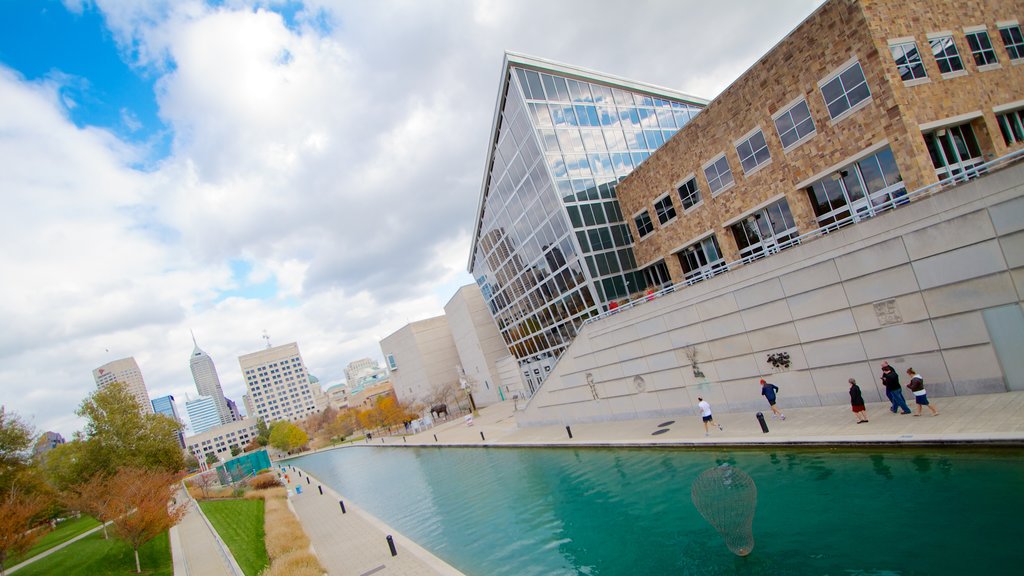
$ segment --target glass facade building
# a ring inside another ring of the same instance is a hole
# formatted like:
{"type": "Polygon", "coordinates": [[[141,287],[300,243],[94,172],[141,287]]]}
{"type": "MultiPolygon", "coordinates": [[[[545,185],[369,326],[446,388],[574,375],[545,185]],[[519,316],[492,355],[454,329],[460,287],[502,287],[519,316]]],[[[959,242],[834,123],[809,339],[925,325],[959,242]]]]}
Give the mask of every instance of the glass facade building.
{"type": "Polygon", "coordinates": [[[639,272],[632,250],[633,239],[616,197],[616,185],[700,111],[707,101],[666,89],[522,55],[506,53],[469,265],[505,341],[519,363],[530,394],[539,387],[561,353],[569,345],[584,321],[617,301],[662,281],[655,274],[639,272]]]}

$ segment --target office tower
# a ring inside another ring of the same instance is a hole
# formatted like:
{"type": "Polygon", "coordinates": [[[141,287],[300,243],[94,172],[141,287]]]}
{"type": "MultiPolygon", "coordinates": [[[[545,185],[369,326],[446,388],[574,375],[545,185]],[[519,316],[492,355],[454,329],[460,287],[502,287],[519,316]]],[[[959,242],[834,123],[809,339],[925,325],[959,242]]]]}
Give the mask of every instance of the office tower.
{"type": "MultiPolygon", "coordinates": [[[[182,422],[176,407],[175,401],[173,396],[167,395],[152,400],[152,406],[156,414],[162,414],[171,418],[180,424],[182,422]]],[[[184,435],[183,430],[179,429],[177,435],[181,447],[184,448],[184,435]]]]}
{"type": "Polygon", "coordinates": [[[190,366],[194,381],[199,395],[213,398],[216,405],[220,424],[232,421],[232,417],[227,405],[219,379],[214,362],[208,354],[199,348],[193,336],[194,349],[190,358],[190,366]]]}
{"type": "Polygon", "coordinates": [[[633,238],[616,198],[616,184],[697,114],[707,101],[672,90],[523,55],[506,53],[493,122],[468,269],[477,281],[507,347],[516,356],[531,395],[585,321],[616,301],[668,280],[667,274],[641,272],[633,253],[633,238]]]}
{"type": "Polygon", "coordinates": [[[245,379],[250,400],[255,413],[248,415],[252,417],[263,418],[268,425],[277,420],[299,421],[318,410],[306,368],[296,343],[290,343],[248,354],[239,357],[239,363],[245,379]]]}
{"type": "Polygon", "coordinates": [[[210,429],[221,425],[220,416],[217,409],[217,404],[214,398],[207,396],[199,396],[198,398],[186,401],[186,408],[191,424],[193,434],[200,434],[210,429]]]}
{"type": "Polygon", "coordinates": [[[237,404],[231,399],[226,399],[227,406],[231,417],[231,421],[238,421],[242,419],[242,415],[239,411],[237,404]]]}
{"type": "Polygon", "coordinates": [[[98,388],[116,381],[125,384],[129,392],[136,400],[142,412],[148,414],[152,414],[153,410],[141,371],[133,356],[110,362],[93,370],[93,376],[98,388]]]}

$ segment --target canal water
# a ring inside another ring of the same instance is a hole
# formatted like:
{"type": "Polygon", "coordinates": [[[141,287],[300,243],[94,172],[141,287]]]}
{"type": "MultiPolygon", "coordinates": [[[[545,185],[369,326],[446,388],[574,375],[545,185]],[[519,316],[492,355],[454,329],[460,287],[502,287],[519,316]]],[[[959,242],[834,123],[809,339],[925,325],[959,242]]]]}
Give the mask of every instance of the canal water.
{"type": "Polygon", "coordinates": [[[355,446],[301,457],[288,462],[305,469],[343,495],[465,573],[476,576],[582,574],[600,575],[725,574],[919,575],[1024,573],[1024,455],[1021,451],[933,450],[897,448],[874,450],[777,449],[700,451],[687,449],[528,448],[382,448],[355,446]],[[748,557],[731,554],[718,531],[699,513],[691,498],[691,487],[701,473],[724,463],[747,473],[757,486],[752,528],[755,545],[748,557]]]}

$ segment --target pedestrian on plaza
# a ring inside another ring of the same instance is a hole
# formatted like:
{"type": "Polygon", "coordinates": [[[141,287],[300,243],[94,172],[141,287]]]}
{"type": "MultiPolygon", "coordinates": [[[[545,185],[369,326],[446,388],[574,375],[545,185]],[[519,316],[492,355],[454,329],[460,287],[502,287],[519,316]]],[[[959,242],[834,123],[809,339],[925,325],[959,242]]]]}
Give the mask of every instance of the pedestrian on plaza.
{"type": "Polygon", "coordinates": [[[923,378],[915,372],[913,368],[908,368],[906,372],[911,379],[907,386],[914,394],[916,405],[916,412],[913,416],[920,416],[922,412],[922,406],[927,406],[934,417],[938,415],[936,408],[930,404],[924,387],[923,378]]]}
{"type": "Polygon", "coordinates": [[[890,412],[897,413],[898,408],[903,415],[912,413],[905,401],[902,391],[897,372],[889,365],[887,361],[883,361],[881,365],[882,369],[882,382],[885,387],[887,396],[891,403],[890,412]]]}
{"type": "Polygon", "coordinates": [[[857,424],[868,422],[865,404],[860,387],[857,384],[855,378],[850,378],[848,381],[850,385],[849,392],[851,400],[851,404],[852,410],[857,419],[857,424]]]}
{"type": "Polygon", "coordinates": [[[705,429],[705,436],[709,436],[709,423],[712,425],[717,426],[720,431],[724,430],[720,425],[714,422],[711,409],[710,404],[701,397],[698,397],[699,403],[698,405],[701,411],[702,418],[705,429]]]}
{"type": "Polygon", "coordinates": [[[773,418],[785,420],[785,416],[776,405],[776,395],[779,389],[776,385],[767,382],[763,379],[760,379],[761,391],[761,395],[765,396],[771,408],[773,418]]]}

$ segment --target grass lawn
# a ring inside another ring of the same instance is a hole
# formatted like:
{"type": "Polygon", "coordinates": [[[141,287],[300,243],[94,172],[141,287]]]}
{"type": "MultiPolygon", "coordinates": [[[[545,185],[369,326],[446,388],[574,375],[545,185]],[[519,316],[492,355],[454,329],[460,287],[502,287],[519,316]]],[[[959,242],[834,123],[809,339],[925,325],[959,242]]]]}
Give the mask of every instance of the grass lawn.
{"type": "Polygon", "coordinates": [[[235,559],[246,576],[257,576],[269,563],[264,541],[264,501],[260,499],[201,500],[200,507],[229,548],[235,559]]]}
{"type": "Polygon", "coordinates": [[[83,515],[79,518],[71,518],[59,524],[57,528],[44,536],[30,549],[23,555],[10,558],[6,563],[5,567],[10,567],[63,543],[99,525],[98,521],[91,517],[83,515]]]}
{"type": "MultiPolygon", "coordinates": [[[[102,530],[72,544],[65,548],[26,566],[14,574],[18,576],[37,576],[58,574],[62,576],[89,576],[100,574],[117,576],[135,574],[135,562],[133,550],[124,542],[112,537],[108,540],[103,539],[102,530]]],[[[144,545],[139,551],[142,573],[148,575],[173,576],[173,568],[168,533],[166,532],[144,545]]]]}

